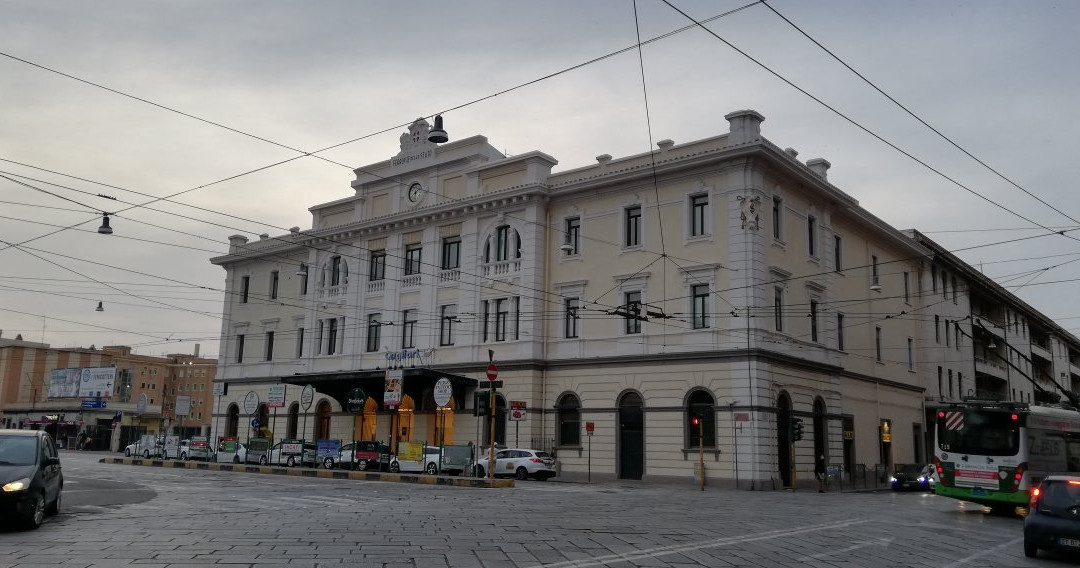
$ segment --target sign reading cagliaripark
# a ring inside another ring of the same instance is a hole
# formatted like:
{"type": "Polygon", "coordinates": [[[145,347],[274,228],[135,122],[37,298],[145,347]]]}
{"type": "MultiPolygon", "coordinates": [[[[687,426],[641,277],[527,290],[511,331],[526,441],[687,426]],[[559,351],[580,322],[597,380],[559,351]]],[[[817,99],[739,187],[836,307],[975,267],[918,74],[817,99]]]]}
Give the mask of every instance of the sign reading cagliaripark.
{"type": "Polygon", "coordinates": [[[175,415],[183,417],[190,416],[191,397],[184,395],[177,395],[175,402],[175,415]]]}
{"type": "Polygon", "coordinates": [[[112,395],[116,372],[116,367],[103,367],[101,368],[83,368],[82,370],[78,396],[85,398],[110,398],[112,395]]]}
{"type": "Polygon", "coordinates": [[[146,410],[148,399],[147,395],[144,393],[139,396],[136,408],[136,413],[140,414],[144,413],[146,410]]]}
{"type": "Polygon", "coordinates": [[[269,387],[267,399],[267,408],[281,408],[285,406],[286,386],[284,385],[274,385],[269,387]]]}
{"type": "Polygon", "coordinates": [[[348,393],[347,407],[349,412],[353,414],[358,414],[362,413],[366,402],[367,396],[361,388],[358,387],[350,389],[348,393]]]}
{"type": "Polygon", "coordinates": [[[433,394],[436,404],[440,407],[446,407],[449,403],[452,397],[453,391],[451,383],[446,377],[438,379],[435,385],[433,394]]]}
{"type": "Polygon", "coordinates": [[[253,391],[249,391],[245,396],[243,400],[244,408],[246,414],[251,415],[255,414],[258,409],[259,403],[259,398],[257,393],[253,391]]]}
{"type": "Polygon", "coordinates": [[[314,388],[310,385],[305,385],[302,391],[300,400],[302,408],[306,411],[309,410],[312,404],[314,395],[314,388]]]}

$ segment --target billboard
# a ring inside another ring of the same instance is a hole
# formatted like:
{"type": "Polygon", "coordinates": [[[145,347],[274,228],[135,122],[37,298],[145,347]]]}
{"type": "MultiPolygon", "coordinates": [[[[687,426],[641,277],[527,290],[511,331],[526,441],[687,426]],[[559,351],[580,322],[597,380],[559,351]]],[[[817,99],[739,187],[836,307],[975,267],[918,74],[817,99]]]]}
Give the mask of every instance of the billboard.
{"type": "Polygon", "coordinates": [[[402,398],[402,385],[403,371],[399,369],[391,369],[386,372],[384,393],[383,402],[385,406],[400,406],[402,398]]]}
{"type": "Polygon", "coordinates": [[[77,368],[71,368],[67,369],[55,369],[51,371],[50,380],[47,392],[48,398],[75,398],[79,396],[79,388],[81,377],[81,369],[77,368]]]}
{"type": "Polygon", "coordinates": [[[102,367],[100,368],[85,368],[81,369],[81,381],[79,385],[78,396],[85,398],[111,398],[113,391],[116,373],[116,367],[102,367]]]}
{"type": "Polygon", "coordinates": [[[191,396],[179,395],[175,397],[175,415],[185,417],[190,414],[191,400],[191,396]]]}

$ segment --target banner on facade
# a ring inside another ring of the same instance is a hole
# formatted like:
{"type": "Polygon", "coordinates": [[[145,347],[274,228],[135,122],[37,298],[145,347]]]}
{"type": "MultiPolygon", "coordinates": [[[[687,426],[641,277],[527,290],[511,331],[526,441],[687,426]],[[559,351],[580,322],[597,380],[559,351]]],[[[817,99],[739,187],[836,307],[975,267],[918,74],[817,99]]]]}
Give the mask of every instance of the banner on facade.
{"type": "Polygon", "coordinates": [[[525,401],[510,401],[511,408],[511,412],[509,417],[510,421],[524,421],[527,417],[527,405],[525,401]]]}
{"type": "Polygon", "coordinates": [[[111,398],[113,391],[116,373],[116,367],[102,367],[100,368],[85,368],[81,369],[81,380],[79,386],[78,396],[84,398],[111,398]]]}
{"type": "Polygon", "coordinates": [[[400,406],[402,398],[402,391],[403,371],[400,369],[388,369],[386,373],[383,402],[385,406],[400,406]]]}
{"type": "Polygon", "coordinates": [[[79,396],[79,387],[81,379],[81,368],[70,368],[68,369],[55,369],[50,372],[50,380],[47,392],[48,398],[75,398],[79,396]]]}

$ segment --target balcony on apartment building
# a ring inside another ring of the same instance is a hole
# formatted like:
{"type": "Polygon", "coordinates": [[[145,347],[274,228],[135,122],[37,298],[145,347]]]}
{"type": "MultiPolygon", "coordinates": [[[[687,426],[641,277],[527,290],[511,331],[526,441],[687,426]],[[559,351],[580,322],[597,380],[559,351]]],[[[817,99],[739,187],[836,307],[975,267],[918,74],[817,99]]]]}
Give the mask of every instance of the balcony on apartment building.
{"type": "Polygon", "coordinates": [[[512,259],[510,260],[498,261],[486,263],[482,265],[482,275],[485,277],[499,277],[512,275],[520,272],[521,266],[521,259],[512,259]]]}
{"type": "Polygon", "coordinates": [[[318,298],[321,300],[334,300],[346,297],[348,293],[348,283],[344,283],[333,286],[329,286],[318,289],[318,298]]]}

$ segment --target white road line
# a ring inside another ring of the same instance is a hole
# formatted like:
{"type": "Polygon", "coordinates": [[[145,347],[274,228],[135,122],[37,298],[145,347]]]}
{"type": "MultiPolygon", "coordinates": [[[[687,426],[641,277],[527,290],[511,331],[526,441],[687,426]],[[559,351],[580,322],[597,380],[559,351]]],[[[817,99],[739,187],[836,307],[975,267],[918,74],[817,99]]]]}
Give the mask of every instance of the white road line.
{"type": "Polygon", "coordinates": [[[996,547],[978,552],[969,556],[962,558],[954,562],[944,566],[943,568],[953,568],[967,563],[978,558],[991,554],[1001,549],[1016,545],[1018,543],[1023,540],[1023,537],[1019,537],[996,547]]]}
{"type": "Polygon", "coordinates": [[[882,538],[870,541],[861,541],[851,546],[841,549],[805,556],[797,559],[796,562],[804,562],[821,559],[853,551],[862,548],[870,546],[889,546],[895,538],[890,537],[888,538],[882,538]]]}
{"type": "Polygon", "coordinates": [[[786,537],[812,532],[834,529],[870,522],[866,519],[855,519],[819,525],[812,525],[794,529],[783,529],[736,537],[730,537],[704,542],[665,546],[625,553],[618,553],[586,559],[571,560],[549,564],[536,565],[531,568],[581,568],[604,565],[619,562],[632,562],[638,560],[690,551],[786,537]]]}

